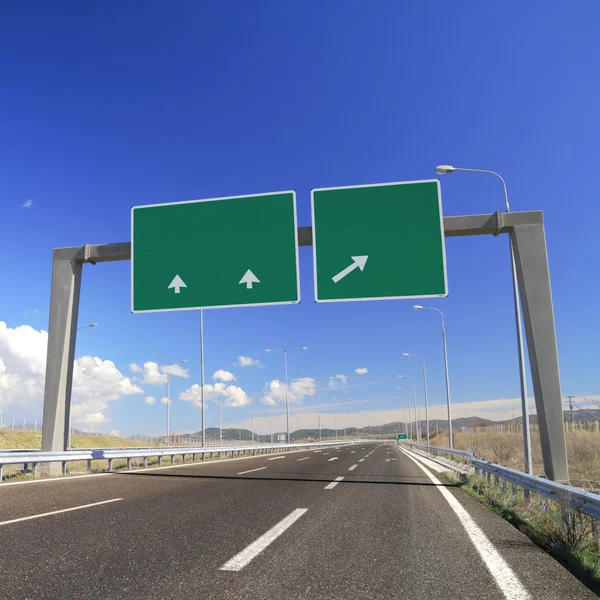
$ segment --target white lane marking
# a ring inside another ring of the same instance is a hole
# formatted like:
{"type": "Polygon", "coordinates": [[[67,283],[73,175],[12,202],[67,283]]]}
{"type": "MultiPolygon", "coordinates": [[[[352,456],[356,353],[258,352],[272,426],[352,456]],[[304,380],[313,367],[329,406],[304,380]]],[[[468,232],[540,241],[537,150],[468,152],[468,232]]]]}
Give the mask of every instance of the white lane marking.
{"type": "Polygon", "coordinates": [[[319,450],[312,451],[315,453],[319,453],[323,451],[320,450],[319,450]]]}
{"type": "Polygon", "coordinates": [[[363,458],[358,460],[359,463],[364,461],[366,459],[363,458]]]}
{"type": "Polygon", "coordinates": [[[245,474],[262,470],[266,469],[268,467],[260,467],[262,468],[257,468],[241,472],[237,473],[237,475],[245,474]]]}
{"type": "Polygon", "coordinates": [[[345,477],[341,476],[339,477],[338,477],[332,482],[327,485],[324,489],[329,490],[335,488],[335,486],[337,486],[339,482],[341,482],[344,478],[345,477]]]}
{"type": "Polygon", "coordinates": [[[338,457],[334,457],[327,460],[327,462],[329,462],[333,461],[338,460],[338,457]]]}
{"type": "Polygon", "coordinates": [[[349,453],[354,453],[357,451],[352,451],[349,453]]]}
{"type": "Polygon", "coordinates": [[[493,578],[507,600],[527,600],[531,597],[514,572],[466,510],[452,494],[427,468],[409,454],[403,451],[428,477],[436,486],[457,516],[493,578]]]}
{"type": "Polygon", "coordinates": [[[296,460],[298,461],[302,461],[307,460],[311,457],[306,457],[302,458],[296,460]]]}
{"type": "Polygon", "coordinates": [[[323,455],[328,455],[329,453],[330,452],[327,452],[323,453],[323,455]]]}
{"type": "Polygon", "coordinates": [[[347,470],[352,471],[358,467],[358,464],[354,464],[356,465],[353,465],[347,470]]]}
{"type": "Polygon", "coordinates": [[[116,499],[107,500],[89,504],[45,513],[24,517],[14,519],[6,521],[0,522],[0,526],[6,525],[19,522],[48,516],[92,507],[106,504],[111,503],[118,501],[123,500],[123,498],[114,498],[116,499]]]}
{"type": "Polygon", "coordinates": [[[274,460],[283,459],[286,457],[284,456],[278,456],[276,457],[270,458],[267,460],[274,460]]]}
{"type": "Polygon", "coordinates": [[[281,521],[253,542],[243,550],[223,565],[219,570],[232,571],[240,571],[250,562],[270,545],[276,539],[296,521],[309,510],[306,508],[297,508],[281,521]]]}

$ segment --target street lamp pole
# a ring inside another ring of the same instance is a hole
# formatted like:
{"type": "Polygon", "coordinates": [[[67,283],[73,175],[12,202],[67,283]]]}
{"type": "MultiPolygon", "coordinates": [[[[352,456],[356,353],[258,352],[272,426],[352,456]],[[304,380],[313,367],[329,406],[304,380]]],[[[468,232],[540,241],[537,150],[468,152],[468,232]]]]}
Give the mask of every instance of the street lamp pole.
{"type": "MultiPolygon", "coordinates": [[[[513,243],[512,236],[509,236],[513,287],[514,308],[515,316],[518,351],[519,370],[521,393],[521,403],[523,422],[523,434],[525,461],[525,466],[527,474],[533,474],[532,463],[531,442],[529,420],[529,412],[527,402],[527,384],[521,314],[521,309],[513,243]]],[[[462,168],[453,167],[449,165],[441,165],[435,168],[439,174],[445,174],[457,171],[489,174],[496,177],[502,182],[503,188],[506,212],[510,213],[510,207],[508,197],[506,184],[503,178],[496,172],[489,170],[462,168]]]]}
{"type": "Polygon", "coordinates": [[[289,415],[288,390],[289,385],[288,376],[287,353],[291,351],[300,350],[304,351],[307,350],[307,347],[302,347],[298,348],[276,350],[270,349],[265,349],[265,352],[283,352],[284,356],[285,380],[285,396],[286,418],[286,433],[287,443],[290,444],[291,442],[290,438],[289,415]]]}
{"type": "Polygon", "coordinates": [[[421,442],[421,429],[419,416],[416,395],[416,387],[414,377],[410,376],[402,375],[398,375],[398,378],[407,378],[411,379],[413,388],[413,394],[415,417],[415,435],[418,436],[416,441],[421,442]]]}
{"type": "Polygon", "coordinates": [[[447,405],[449,439],[449,448],[453,450],[453,439],[452,426],[451,405],[448,365],[446,335],[444,316],[441,310],[431,307],[426,307],[419,305],[415,305],[412,307],[416,310],[432,310],[437,312],[441,315],[442,335],[445,370],[447,405]]]}
{"type": "Polygon", "coordinates": [[[77,331],[81,330],[85,328],[94,328],[98,326],[98,324],[96,323],[92,323],[78,328],[77,331]]]}
{"type": "Polygon", "coordinates": [[[319,442],[323,441],[322,440],[321,425],[320,400],[320,379],[316,379],[317,385],[317,398],[318,420],[318,434],[319,442]]]}
{"type": "Polygon", "coordinates": [[[423,357],[419,355],[407,353],[403,353],[403,356],[408,357],[417,357],[422,361],[423,373],[424,388],[425,408],[426,430],[426,435],[427,445],[431,444],[430,443],[429,423],[428,414],[428,402],[427,385],[426,366],[425,361],[423,357]]]}
{"type": "Polygon", "coordinates": [[[222,446],[222,442],[223,422],[223,407],[222,398],[221,387],[219,390],[219,395],[220,417],[220,431],[219,438],[220,446],[222,446]]]}
{"type": "MultiPolygon", "coordinates": [[[[171,439],[170,435],[170,406],[171,402],[170,397],[170,386],[171,368],[177,363],[172,363],[167,370],[167,445],[170,446],[171,439]]],[[[183,364],[187,363],[186,359],[179,361],[183,364]]]]}

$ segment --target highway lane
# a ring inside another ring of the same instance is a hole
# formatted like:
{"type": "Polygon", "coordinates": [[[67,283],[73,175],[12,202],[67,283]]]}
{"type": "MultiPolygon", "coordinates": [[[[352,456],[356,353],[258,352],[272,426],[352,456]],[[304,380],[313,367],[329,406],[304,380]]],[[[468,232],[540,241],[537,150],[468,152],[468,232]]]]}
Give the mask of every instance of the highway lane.
{"type": "Polygon", "coordinates": [[[266,455],[246,459],[30,485],[0,487],[0,521],[123,497],[112,503],[0,526],[1,561],[0,586],[3,598],[239,598],[262,597],[295,598],[387,598],[404,595],[416,598],[458,597],[463,598],[591,598],[596,597],[565,570],[512,527],[459,490],[446,487],[471,516],[509,566],[526,595],[508,597],[497,584],[460,521],[429,476],[407,456],[390,445],[372,444],[286,454],[284,459],[266,455]]]}

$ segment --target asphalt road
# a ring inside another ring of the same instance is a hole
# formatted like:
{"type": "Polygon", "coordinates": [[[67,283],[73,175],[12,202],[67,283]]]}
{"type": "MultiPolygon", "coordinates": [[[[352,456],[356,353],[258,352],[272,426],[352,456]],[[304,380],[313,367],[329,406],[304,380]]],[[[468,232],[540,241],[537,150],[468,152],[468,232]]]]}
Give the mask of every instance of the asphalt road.
{"type": "Polygon", "coordinates": [[[506,522],[445,481],[432,468],[422,467],[393,445],[365,444],[281,455],[264,455],[245,459],[79,478],[0,486],[0,599],[243,599],[248,598],[333,599],[445,598],[476,599],[584,599],[597,597],[564,568],[506,522]]]}

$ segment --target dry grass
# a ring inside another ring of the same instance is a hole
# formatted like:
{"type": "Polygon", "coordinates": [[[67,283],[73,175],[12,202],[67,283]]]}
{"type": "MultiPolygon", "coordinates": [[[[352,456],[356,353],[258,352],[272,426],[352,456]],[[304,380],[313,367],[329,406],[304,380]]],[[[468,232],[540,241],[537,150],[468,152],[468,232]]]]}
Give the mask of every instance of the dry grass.
{"type": "MultiPolygon", "coordinates": [[[[156,444],[143,442],[108,436],[97,436],[74,435],[71,439],[71,446],[74,448],[99,448],[122,447],[156,446],[156,444]]],[[[0,432],[0,449],[41,449],[41,432],[23,431],[14,431],[4,430],[0,432]]]]}
{"type": "MultiPolygon", "coordinates": [[[[454,431],[454,445],[457,449],[472,450],[479,459],[492,461],[507,467],[522,470],[524,466],[523,438],[521,433],[491,432],[460,432],[454,431]]],[[[581,481],[600,482],[600,434],[596,432],[579,431],[567,434],[567,450],[570,478],[574,481],[581,481]]],[[[535,475],[544,475],[539,433],[535,432],[532,435],[532,458],[535,475]]],[[[439,446],[448,446],[448,433],[444,431],[431,439],[431,444],[439,446]]]]}

